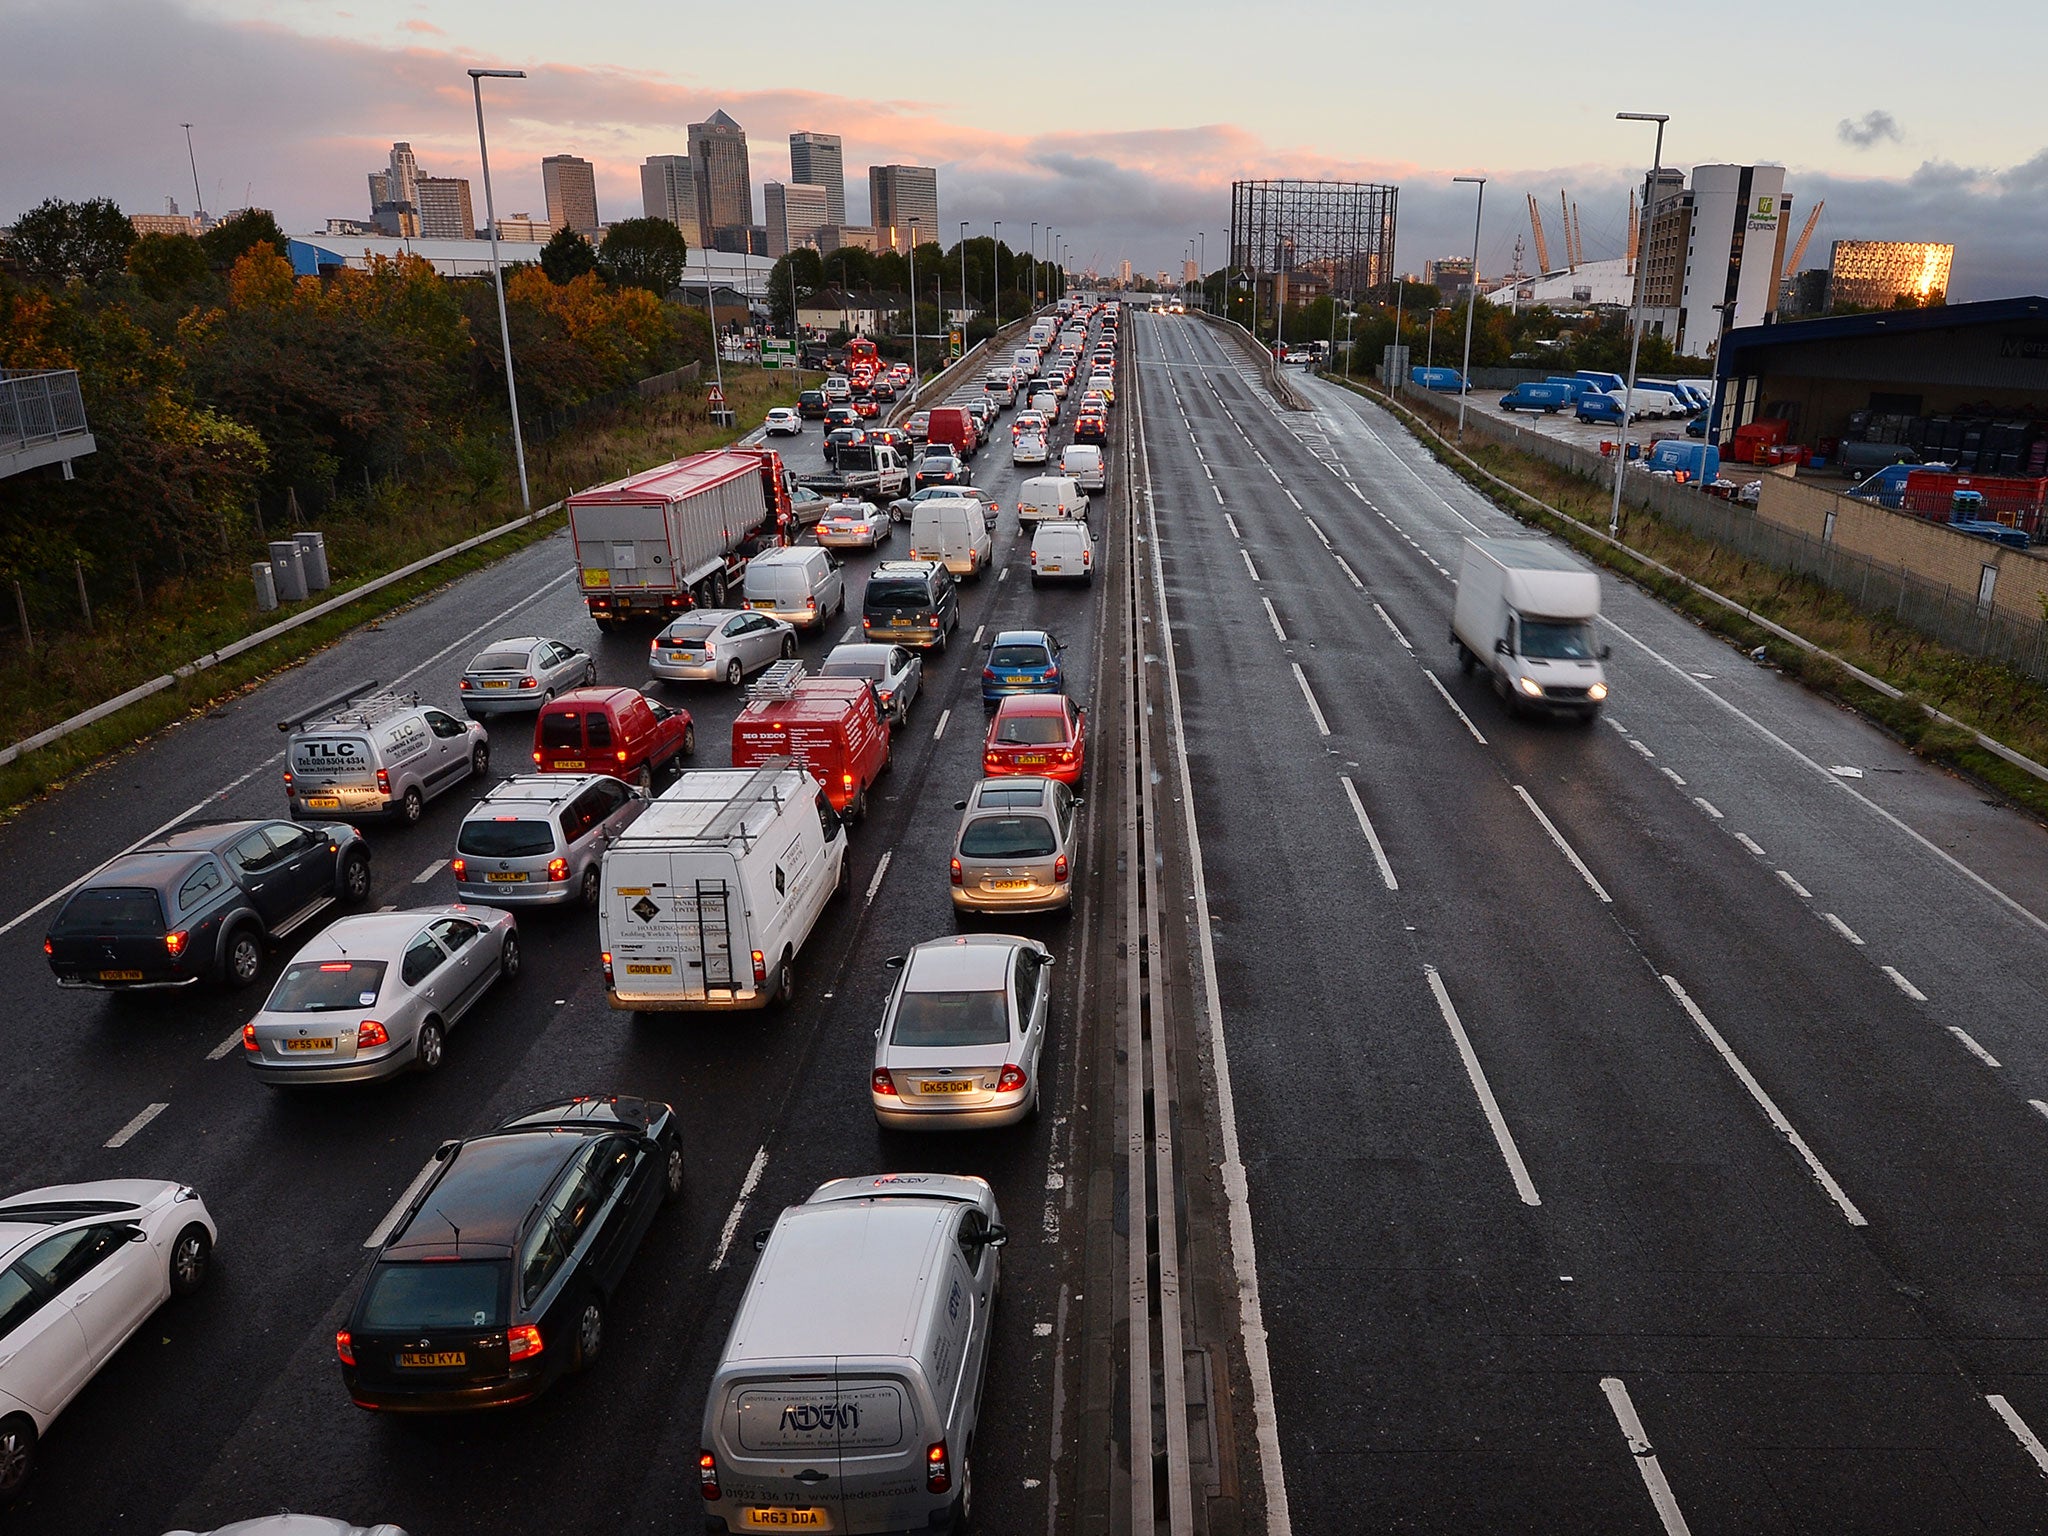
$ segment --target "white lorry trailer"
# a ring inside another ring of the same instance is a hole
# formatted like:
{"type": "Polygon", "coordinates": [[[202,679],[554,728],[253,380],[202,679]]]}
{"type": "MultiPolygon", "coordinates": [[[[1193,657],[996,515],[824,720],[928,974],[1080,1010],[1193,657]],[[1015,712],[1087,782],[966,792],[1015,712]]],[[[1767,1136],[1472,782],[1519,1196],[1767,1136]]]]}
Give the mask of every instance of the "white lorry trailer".
{"type": "Polygon", "coordinates": [[[1529,538],[1467,538],[1459,573],[1451,632],[1461,669],[1467,674],[1484,665],[1511,713],[1548,712],[1592,720],[1609,692],[1602,663],[1610,651],[1593,633],[1600,602],[1598,575],[1549,541],[1529,538]]]}

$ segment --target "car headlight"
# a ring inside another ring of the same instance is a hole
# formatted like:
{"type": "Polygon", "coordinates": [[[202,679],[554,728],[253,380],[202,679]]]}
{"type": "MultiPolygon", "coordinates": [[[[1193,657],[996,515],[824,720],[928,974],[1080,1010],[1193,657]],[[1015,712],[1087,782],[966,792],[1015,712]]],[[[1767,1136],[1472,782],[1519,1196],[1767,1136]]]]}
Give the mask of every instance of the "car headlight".
{"type": "Polygon", "coordinates": [[[1539,698],[1543,696],[1543,689],[1541,685],[1527,676],[1523,676],[1518,679],[1518,685],[1522,693],[1530,697],[1539,698]]]}
{"type": "Polygon", "coordinates": [[[1602,701],[1607,697],[1608,689],[1606,683],[1595,683],[1588,688],[1588,698],[1596,702],[1602,701]]]}

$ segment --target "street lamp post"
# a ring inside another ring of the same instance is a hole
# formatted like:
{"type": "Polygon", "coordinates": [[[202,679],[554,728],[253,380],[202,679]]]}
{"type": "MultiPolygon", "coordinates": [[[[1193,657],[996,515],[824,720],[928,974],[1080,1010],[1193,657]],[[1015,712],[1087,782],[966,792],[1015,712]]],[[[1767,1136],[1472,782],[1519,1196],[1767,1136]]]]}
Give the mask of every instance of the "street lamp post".
{"type": "Polygon", "coordinates": [[[922,381],[918,343],[918,297],[915,273],[915,254],[918,221],[912,218],[909,223],[909,267],[913,357],[913,401],[922,381]]]}
{"type": "Polygon", "coordinates": [[[1470,389],[1469,379],[1472,338],[1475,326],[1479,279],[1478,266],[1481,219],[1483,214],[1484,177],[1461,176],[1453,178],[1454,182],[1476,184],[1478,191],[1475,207],[1475,232],[1469,282],[1470,292],[1462,369],[1458,427],[1459,437],[1462,442],[1467,396],[1470,389]]]}
{"type": "Polygon", "coordinates": [[[964,334],[967,326],[968,296],[965,242],[970,225],[968,221],[962,221],[960,226],[961,294],[963,355],[964,355],[964,334]]]}
{"type": "MultiPolygon", "coordinates": [[[[1396,318],[1393,341],[1397,361],[1405,360],[1405,354],[1402,350],[1402,329],[1405,294],[1405,281],[1396,270],[1394,279],[1397,293],[1396,318]]],[[[1403,379],[1402,368],[1393,369],[1394,377],[1385,381],[1390,395],[1399,392],[1403,379]]]]}
{"type": "Polygon", "coordinates": [[[1037,306],[1036,279],[1038,224],[1035,220],[1031,226],[1031,248],[1027,263],[1027,313],[1035,312],[1037,306]]]}
{"type": "Polygon", "coordinates": [[[1434,319],[1438,307],[1433,305],[1430,310],[1426,336],[1426,369],[1433,369],[1433,341],[1434,319]]]}
{"type": "Polygon", "coordinates": [[[480,157],[485,196],[493,273],[503,349],[510,416],[523,509],[530,514],[531,503],[517,399],[502,270],[500,262],[481,96],[481,79],[486,78],[525,78],[524,72],[516,70],[472,69],[467,71],[472,80],[479,133],[480,157]]]}
{"type": "MultiPolygon", "coordinates": [[[[1631,341],[1628,372],[1625,382],[1622,420],[1617,451],[1609,530],[1610,537],[1618,537],[1633,393],[1636,381],[1641,331],[1641,313],[1644,283],[1643,270],[1646,263],[1638,261],[1634,280],[1631,310],[1631,341]]],[[[1665,125],[1669,120],[1668,114],[1646,113],[1617,113],[1617,120],[1655,122],[1656,128],[1653,167],[1649,184],[1652,197],[1657,189],[1661,164],[1661,144],[1665,125]]]]}
{"type": "Polygon", "coordinates": [[[1198,274],[1201,285],[1202,301],[1202,312],[1207,313],[1206,264],[1206,231],[1198,231],[1198,274]]]}

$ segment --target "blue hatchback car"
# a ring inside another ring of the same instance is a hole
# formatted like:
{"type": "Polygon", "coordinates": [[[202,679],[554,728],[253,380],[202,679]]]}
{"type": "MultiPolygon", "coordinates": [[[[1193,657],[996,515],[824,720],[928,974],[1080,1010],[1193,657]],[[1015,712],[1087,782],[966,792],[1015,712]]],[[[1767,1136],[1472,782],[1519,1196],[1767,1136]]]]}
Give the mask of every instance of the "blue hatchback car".
{"type": "Polygon", "coordinates": [[[1064,647],[1050,632],[1041,630],[1000,631],[992,642],[981,675],[983,705],[993,708],[1002,698],[1018,694],[1063,693],[1064,679],[1060,659],[1064,647]]]}

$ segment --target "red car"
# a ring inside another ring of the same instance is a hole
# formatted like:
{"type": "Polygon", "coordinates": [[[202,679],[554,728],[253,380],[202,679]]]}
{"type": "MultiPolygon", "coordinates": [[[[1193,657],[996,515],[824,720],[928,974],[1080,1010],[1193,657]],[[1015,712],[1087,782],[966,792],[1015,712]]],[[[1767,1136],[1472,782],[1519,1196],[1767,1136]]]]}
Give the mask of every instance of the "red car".
{"type": "Polygon", "coordinates": [[[857,416],[864,419],[872,419],[879,415],[880,405],[871,395],[854,398],[851,407],[857,416]]]}
{"type": "Polygon", "coordinates": [[[543,705],[535,726],[533,761],[541,772],[604,773],[651,791],[659,777],[682,769],[681,759],[695,754],[694,726],[687,710],[669,708],[628,687],[598,687],[572,689],[543,705]]]}
{"type": "Polygon", "coordinates": [[[1061,694],[1036,694],[1005,697],[992,718],[984,747],[984,776],[1027,775],[1050,778],[1072,786],[1078,784],[1083,774],[1085,754],[1085,711],[1061,694]]]}

